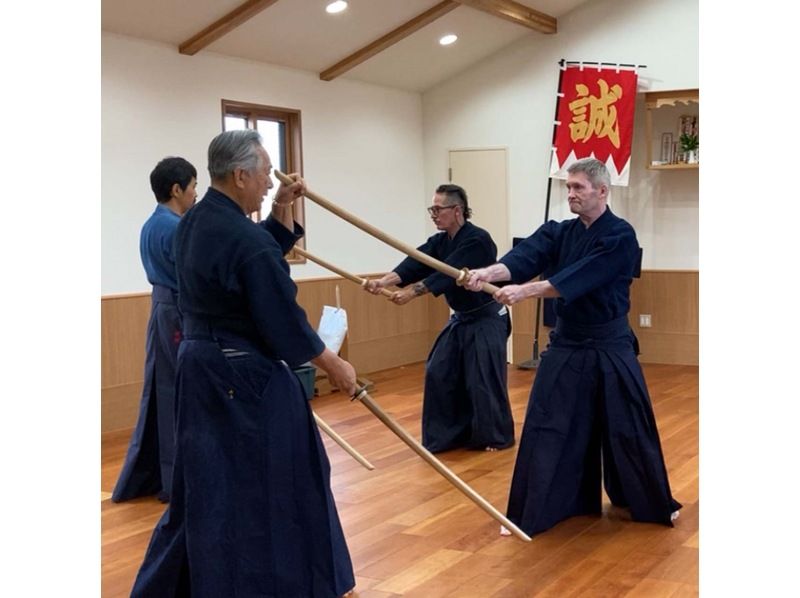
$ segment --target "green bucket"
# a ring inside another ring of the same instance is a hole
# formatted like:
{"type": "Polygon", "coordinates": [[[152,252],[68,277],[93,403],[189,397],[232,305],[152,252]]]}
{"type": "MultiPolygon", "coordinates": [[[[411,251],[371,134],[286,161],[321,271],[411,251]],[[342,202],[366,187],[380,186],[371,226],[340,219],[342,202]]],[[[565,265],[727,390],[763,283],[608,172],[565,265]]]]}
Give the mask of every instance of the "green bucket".
{"type": "Polygon", "coordinates": [[[305,393],[307,400],[311,400],[314,396],[315,387],[316,369],[314,366],[305,365],[297,368],[293,368],[293,371],[300,381],[305,393]]]}

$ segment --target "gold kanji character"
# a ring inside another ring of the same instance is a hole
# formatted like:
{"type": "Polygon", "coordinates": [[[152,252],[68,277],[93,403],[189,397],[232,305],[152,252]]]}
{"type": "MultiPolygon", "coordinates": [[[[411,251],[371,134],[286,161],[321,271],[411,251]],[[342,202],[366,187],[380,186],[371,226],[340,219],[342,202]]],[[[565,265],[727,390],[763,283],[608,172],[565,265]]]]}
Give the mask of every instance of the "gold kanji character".
{"type": "Polygon", "coordinates": [[[569,126],[572,141],[587,141],[593,134],[600,138],[607,137],[616,148],[620,147],[619,134],[619,124],[617,118],[617,111],[613,104],[622,97],[622,89],[620,85],[616,84],[609,89],[608,83],[603,79],[599,79],[598,83],[600,90],[599,96],[589,95],[589,87],[583,84],[576,84],[576,91],[579,99],[574,100],[568,106],[573,115],[572,122],[569,126]]]}

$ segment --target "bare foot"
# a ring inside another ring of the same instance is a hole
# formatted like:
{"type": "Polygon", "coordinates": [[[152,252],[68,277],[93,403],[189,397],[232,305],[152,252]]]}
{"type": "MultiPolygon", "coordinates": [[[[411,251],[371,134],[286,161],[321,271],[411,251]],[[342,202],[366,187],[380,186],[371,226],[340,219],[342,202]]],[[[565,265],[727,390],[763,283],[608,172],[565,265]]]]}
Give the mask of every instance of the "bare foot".
{"type": "Polygon", "coordinates": [[[680,513],[677,509],[676,511],[672,512],[670,518],[671,522],[673,522],[678,519],[679,515],[680,517],[680,513]]]}
{"type": "Polygon", "coordinates": [[[495,447],[488,446],[484,448],[486,452],[497,452],[499,449],[495,447]]]}
{"type": "Polygon", "coordinates": [[[500,527],[500,535],[503,536],[511,536],[512,534],[513,533],[504,526],[502,524],[500,527]]]}

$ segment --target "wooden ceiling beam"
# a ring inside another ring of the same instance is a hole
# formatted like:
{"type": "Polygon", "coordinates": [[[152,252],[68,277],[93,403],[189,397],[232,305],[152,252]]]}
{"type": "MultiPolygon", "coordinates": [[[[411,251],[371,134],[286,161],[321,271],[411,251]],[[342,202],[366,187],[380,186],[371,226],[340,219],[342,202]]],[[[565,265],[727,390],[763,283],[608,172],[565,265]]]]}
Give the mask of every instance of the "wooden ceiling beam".
{"type": "Polygon", "coordinates": [[[557,19],[549,15],[540,12],[512,0],[453,0],[460,4],[477,9],[514,23],[524,26],[542,33],[553,34],[557,32],[557,19]]]}
{"type": "Polygon", "coordinates": [[[362,48],[320,73],[319,78],[325,81],[329,81],[341,75],[403,39],[460,6],[459,2],[449,0],[445,0],[398,27],[385,35],[362,48]]]}
{"type": "Polygon", "coordinates": [[[179,53],[189,55],[193,55],[209,45],[273,4],[279,0],[247,0],[247,1],[179,45],[179,53]]]}

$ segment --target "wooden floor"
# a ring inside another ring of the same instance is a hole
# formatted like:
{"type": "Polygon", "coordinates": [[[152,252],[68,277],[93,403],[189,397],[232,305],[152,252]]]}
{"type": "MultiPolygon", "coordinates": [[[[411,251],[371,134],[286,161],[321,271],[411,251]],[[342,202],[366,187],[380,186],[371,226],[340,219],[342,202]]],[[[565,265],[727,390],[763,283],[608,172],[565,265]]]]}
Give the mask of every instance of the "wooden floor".
{"type": "MultiPolygon", "coordinates": [[[[451,486],[389,431],[363,407],[336,394],[312,400],[313,409],[374,464],[377,470],[368,472],[324,436],[332,466],[332,485],[356,574],[356,598],[389,598],[399,596],[473,598],[600,596],[680,597],[698,595],[698,368],[691,366],[645,365],[645,372],[654,406],[674,497],[684,505],[675,528],[626,521],[624,514],[608,510],[607,498],[603,517],[573,517],[527,543],[499,535],[497,523],[451,486]]],[[[130,431],[109,433],[102,438],[102,597],[109,598],[128,596],[153,528],[165,507],[152,497],[115,505],[108,498],[121,466],[130,431]]],[[[438,455],[451,469],[504,513],[516,449],[512,449],[495,453],[456,451],[438,455]]],[[[419,438],[423,368],[421,364],[373,374],[373,398],[403,426],[419,438]]],[[[509,389],[518,437],[535,371],[509,368],[509,389]]]]}

